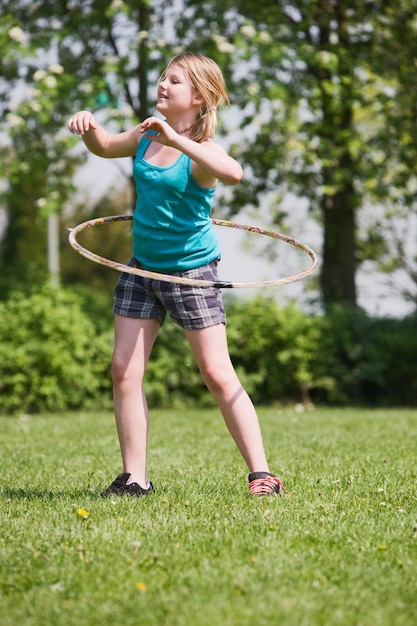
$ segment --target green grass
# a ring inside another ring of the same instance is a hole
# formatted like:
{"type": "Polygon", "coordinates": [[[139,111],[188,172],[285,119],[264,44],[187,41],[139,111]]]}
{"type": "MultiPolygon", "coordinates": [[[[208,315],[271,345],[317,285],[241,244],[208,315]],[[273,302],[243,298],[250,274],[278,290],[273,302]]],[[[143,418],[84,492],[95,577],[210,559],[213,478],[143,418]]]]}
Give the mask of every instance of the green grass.
{"type": "Polygon", "coordinates": [[[271,469],[279,473],[292,496],[285,498],[250,499],[247,494],[245,468],[216,410],[154,411],[150,439],[150,475],[158,491],[145,499],[100,499],[98,493],[121,468],[112,414],[70,414],[13,418],[1,416],[0,541],[0,622],[2,626],[213,626],[415,626],[417,611],[417,542],[416,453],[417,411],[405,410],[317,409],[303,412],[279,407],[259,410],[271,469]],[[85,519],[77,512],[81,507],[90,514],[85,519]]]}

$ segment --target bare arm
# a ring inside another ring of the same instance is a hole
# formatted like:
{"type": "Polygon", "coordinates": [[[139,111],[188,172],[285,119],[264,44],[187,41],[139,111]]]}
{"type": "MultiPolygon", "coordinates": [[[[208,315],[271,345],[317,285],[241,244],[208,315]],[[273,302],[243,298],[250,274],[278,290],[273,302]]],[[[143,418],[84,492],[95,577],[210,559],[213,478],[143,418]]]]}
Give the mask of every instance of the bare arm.
{"type": "Polygon", "coordinates": [[[202,143],[198,143],[178,133],[164,121],[155,117],[150,117],[140,124],[137,128],[141,134],[151,130],[157,131],[158,135],[151,135],[145,134],[146,137],[157,143],[173,147],[181,151],[189,157],[195,165],[195,169],[194,173],[197,173],[197,180],[209,186],[219,180],[223,183],[229,185],[235,185],[241,180],[243,173],[241,166],[236,160],[229,156],[227,152],[214,141],[207,141],[202,143]]]}
{"type": "Polygon", "coordinates": [[[124,132],[116,134],[110,134],[96,121],[92,113],[87,111],[79,111],[70,118],[67,125],[70,132],[81,136],[86,146],[93,154],[106,158],[115,158],[133,156],[136,154],[138,142],[141,136],[138,126],[124,132]]]}

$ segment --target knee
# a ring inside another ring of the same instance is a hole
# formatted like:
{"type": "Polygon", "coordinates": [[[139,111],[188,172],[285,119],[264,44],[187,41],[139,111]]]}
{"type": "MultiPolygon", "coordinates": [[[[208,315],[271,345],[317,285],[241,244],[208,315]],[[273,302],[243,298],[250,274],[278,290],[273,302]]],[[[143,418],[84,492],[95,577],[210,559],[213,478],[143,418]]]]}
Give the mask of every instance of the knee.
{"type": "Polygon", "coordinates": [[[233,368],[209,367],[202,372],[203,379],[210,392],[215,396],[222,396],[227,395],[228,391],[236,386],[237,377],[233,368]]]}
{"type": "Polygon", "coordinates": [[[119,387],[125,386],[126,387],[132,385],[136,386],[141,383],[143,377],[139,369],[132,364],[127,362],[116,354],[114,354],[112,358],[111,367],[111,372],[113,385],[119,387]]]}

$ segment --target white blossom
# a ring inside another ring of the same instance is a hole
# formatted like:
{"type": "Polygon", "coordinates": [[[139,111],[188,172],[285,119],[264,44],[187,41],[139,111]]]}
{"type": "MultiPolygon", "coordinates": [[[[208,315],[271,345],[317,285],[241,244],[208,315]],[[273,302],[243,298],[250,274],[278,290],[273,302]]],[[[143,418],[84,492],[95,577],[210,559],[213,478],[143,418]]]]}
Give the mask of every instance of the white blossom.
{"type": "Polygon", "coordinates": [[[47,74],[48,73],[44,70],[39,69],[39,70],[36,71],[33,76],[33,79],[38,82],[46,78],[47,74]]]}
{"type": "Polygon", "coordinates": [[[17,128],[20,126],[24,125],[25,122],[23,118],[13,113],[8,113],[6,116],[6,120],[9,125],[13,128],[17,128]]]}
{"type": "Polygon", "coordinates": [[[260,31],[259,36],[259,41],[264,44],[272,43],[273,40],[270,34],[266,31],[260,31]]]}
{"type": "Polygon", "coordinates": [[[57,31],[61,29],[62,27],[62,22],[58,19],[53,19],[50,23],[50,25],[52,29],[57,31]]]}
{"type": "Polygon", "coordinates": [[[247,24],[248,25],[244,25],[240,28],[240,32],[246,37],[250,39],[254,38],[256,36],[256,32],[255,28],[251,25],[247,24]]]}
{"type": "Polygon", "coordinates": [[[216,35],[213,35],[213,39],[215,42],[219,51],[225,53],[231,53],[234,51],[234,47],[224,36],[218,35],[214,34],[216,35]]]}
{"type": "Polygon", "coordinates": [[[114,11],[118,11],[122,9],[124,4],[123,0],[113,0],[110,6],[111,10],[114,11]]]}
{"type": "Polygon", "coordinates": [[[255,82],[252,82],[248,85],[247,90],[249,95],[254,96],[258,94],[260,90],[260,86],[259,83],[255,82]]]}
{"type": "Polygon", "coordinates": [[[147,40],[149,35],[149,31],[145,30],[140,30],[137,37],[137,43],[140,44],[147,40]]]}
{"type": "Polygon", "coordinates": [[[26,42],[27,41],[27,37],[25,33],[20,27],[16,26],[10,29],[9,33],[8,33],[10,38],[18,43],[22,44],[26,42]]]}
{"type": "Polygon", "coordinates": [[[80,86],[80,91],[85,94],[89,94],[93,93],[93,84],[91,83],[82,83],[80,86]]]}
{"type": "Polygon", "coordinates": [[[31,100],[30,107],[34,112],[38,112],[42,110],[42,108],[41,104],[37,101],[32,101],[31,100]]]}
{"type": "Polygon", "coordinates": [[[48,75],[50,76],[46,76],[45,81],[44,80],[46,86],[51,89],[55,88],[57,84],[57,81],[55,77],[48,75]]]}
{"type": "Polygon", "coordinates": [[[57,63],[53,63],[55,64],[51,64],[48,68],[48,71],[54,74],[58,74],[59,75],[63,73],[64,72],[64,68],[61,64],[57,63]]]}

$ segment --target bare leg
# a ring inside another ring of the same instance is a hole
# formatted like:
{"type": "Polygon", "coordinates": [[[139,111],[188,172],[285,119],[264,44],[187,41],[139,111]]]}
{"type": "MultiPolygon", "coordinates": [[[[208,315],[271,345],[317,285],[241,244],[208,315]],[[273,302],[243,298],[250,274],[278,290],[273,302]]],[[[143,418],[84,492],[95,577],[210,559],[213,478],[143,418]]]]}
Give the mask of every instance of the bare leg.
{"type": "Polygon", "coordinates": [[[146,489],[149,484],[146,467],[149,418],[147,405],[142,386],[143,378],[152,348],[160,327],[157,321],[149,319],[136,319],[115,315],[115,344],[112,362],[113,391],[114,409],[124,471],[131,473],[133,480],[146,489]]]}
{"type": "Polygon", "coordinates": [[[198,330],[186,330],[185,333],[197,362],[203,378],[208,388],[216,400],[231,434],[248,466],[250,472],[269,471],[264,449],[261,431],[257,415],[251,400],[239,381],[229,356],[225,326],[221,323],[210,327],[198,330]]]}

